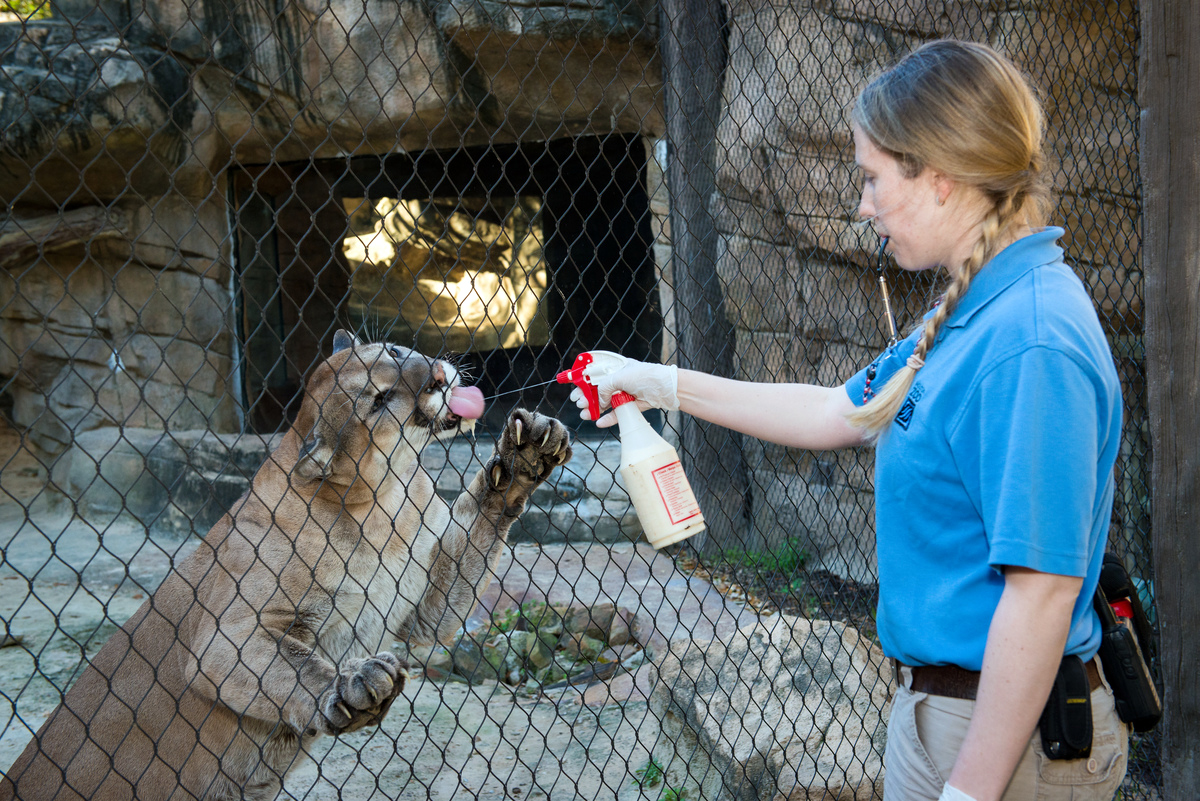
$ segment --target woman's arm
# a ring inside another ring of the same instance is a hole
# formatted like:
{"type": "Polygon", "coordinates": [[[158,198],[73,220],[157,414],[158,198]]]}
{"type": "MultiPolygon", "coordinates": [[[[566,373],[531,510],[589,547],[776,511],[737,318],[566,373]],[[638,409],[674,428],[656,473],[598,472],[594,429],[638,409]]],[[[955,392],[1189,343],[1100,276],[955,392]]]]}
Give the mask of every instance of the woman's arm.
{"type": "MultiPolygon", "coordinates": [[[[844,415],[855,408],[844,386],[827,387],[805,384],[754,383],[721,378],[705,373],[627,359],[615,353],[593,351],[603,364],[618,363],[618,368],[595,377],[600,408],[607,407],[614,391],[624,391],[638,398],[638,408],[676,409],[709,422],[768,441],[792,447],[825,450],[864,444],[863,430],[848,425],[844,415]]],[[[571,395],[585,419],[591,419],[586,395],[577,387],[571,395]]],[[[595,421],[599,428],[615,425],[615,414],[611,411],[595,421]]]]}
{"type": "Polygon", "coordinates": [[[804,384],[783,384],[742,382],[688,370],[679,370],[677,392],[681,411],[712,423],[761,439],[786,446],[817,450],[828,450],[864,444],[863,431],[848,424],[844,415],[854,407],[844,387],[826,387],[804,384]]]}
{"type": "Polygon", "coordinates": [[[1040,718],[1064,652],[1072,611],[1082,586],[1082,579],[1009,566],[1005,570],[1005,587],[989,629],[975,711],[948,783],[979,801],[990,801],[1001,798],[1040,718]]]}

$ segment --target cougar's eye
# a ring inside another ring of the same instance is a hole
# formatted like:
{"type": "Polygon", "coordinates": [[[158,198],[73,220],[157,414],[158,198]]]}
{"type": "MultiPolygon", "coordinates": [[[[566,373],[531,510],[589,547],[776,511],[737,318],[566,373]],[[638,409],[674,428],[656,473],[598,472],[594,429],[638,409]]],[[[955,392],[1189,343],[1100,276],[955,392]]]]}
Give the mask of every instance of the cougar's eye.
{"type": "Polygon", "coordinates": [[[394,391],[390,390],[377,394],[374,399],[371,409],[371,413],[375,413],[381,409],[393,399],[395,395],[394,391]]]}

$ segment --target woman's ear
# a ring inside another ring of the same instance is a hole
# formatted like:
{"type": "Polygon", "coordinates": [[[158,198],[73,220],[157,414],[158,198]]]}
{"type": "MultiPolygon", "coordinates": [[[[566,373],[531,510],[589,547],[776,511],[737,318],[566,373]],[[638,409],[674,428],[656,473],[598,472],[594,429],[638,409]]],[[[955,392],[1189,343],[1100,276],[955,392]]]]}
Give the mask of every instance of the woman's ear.
{"type": "Polygon", "coordinates": [[[944,206],[953,192],[956,186],[955,182],[943,173],[932,171],[930,177],[935,197],[934,199],[937,206],[944,206]]]}

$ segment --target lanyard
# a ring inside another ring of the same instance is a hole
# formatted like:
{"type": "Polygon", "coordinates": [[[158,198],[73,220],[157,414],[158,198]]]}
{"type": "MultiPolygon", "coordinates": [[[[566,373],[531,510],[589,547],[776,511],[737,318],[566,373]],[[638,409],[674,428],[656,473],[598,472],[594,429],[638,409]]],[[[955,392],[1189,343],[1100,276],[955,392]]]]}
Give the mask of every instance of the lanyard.
{"type": "Polygon", "coordinates": [[[878,252],[877,267],[877,274],[883,300],[885,312],[890,331],[889,347],[895,345],[898,340],[897,325],[891,308],[887,281],[884,271],[886,247],[889,241],[889,237],[884,236],[878,252]]]}

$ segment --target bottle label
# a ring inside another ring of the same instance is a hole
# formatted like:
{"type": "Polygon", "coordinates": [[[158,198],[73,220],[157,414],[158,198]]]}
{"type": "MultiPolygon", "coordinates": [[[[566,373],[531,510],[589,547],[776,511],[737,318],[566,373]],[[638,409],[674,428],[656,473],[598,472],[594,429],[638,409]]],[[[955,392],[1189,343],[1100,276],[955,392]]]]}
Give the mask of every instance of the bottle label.
{"type": "Polygon", "coordinates": [[[698,516],[701,511],[688,482],[680,462],[676,461],[651,471],[654,482],[670,520],[673,525],[698,516]]]}

